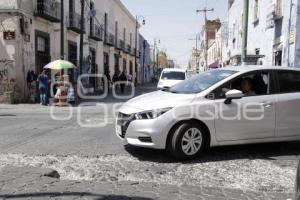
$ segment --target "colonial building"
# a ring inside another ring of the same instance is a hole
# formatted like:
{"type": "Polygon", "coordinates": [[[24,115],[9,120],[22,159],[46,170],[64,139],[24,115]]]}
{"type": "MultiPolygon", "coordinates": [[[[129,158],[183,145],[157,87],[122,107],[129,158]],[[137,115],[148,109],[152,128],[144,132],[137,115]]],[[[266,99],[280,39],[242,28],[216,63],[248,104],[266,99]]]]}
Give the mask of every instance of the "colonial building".
{"type": "Polygon", "coordinates": [[[143,83],[151,81],[153,74],[152,75],[151,65],[151,61],[150,57],[151,53],[150,46],[149,42],[140,34],[139,37],[139,50],[140,48],[139,57],[140,55],[139,64],[140,68],[139,66],[140,71],[139,75],[139,82],[143,83]]]}
{"type": "MultiPolygon", "coordinates": [[[[61,16],[61,0],[21,0],[23,1],[0,0],[0,7],[0,103],[9,95],[16,102],[27,101],[29,96],[32,91],[27,83],[28,79],[27,75],[30,71],[39,74],[47,63],[60,58],[61,46],[60,28],[61,16]]],[[[83,66],[81,66],[83,73],[104,73],[110,71],[111,77],[116,70],[125,71],[135,77],[137,77],[138,66],[135,66],[136,46],[135,47],[136,26],[136,22],[133,16],[119,0],[104,0],[100,1],[90,0],[84,1],[84,14],[83,66]]],[[[79,59],[81,24],[81,1],[77,0],[64,0],[64,59],[68,60],[78,66],[77,70],[70,72],[71,80],[75,81],[80,68],[79,63],[79,59]]]]}
{"type": "Polygon", "coordinates": [[[204,25],[201,32],[200,51],[200,70],[198,71],[203,71],[207,70],[206,67],[210,67],[208,66],[214,63],[210,63],[215,61],[209,60],[209,53],[208,51],[210,46],[214,43],[216,38],[216,34],[220,27],[221,27],[221,23],[219,19],[215,19],[217,20],[208,20],[206,26],[204,25]],[[207,61],[206,59],[207,57],[207,61]]]}
{"type": "Polygon", "coordinates": [[[213,39],[209,41],[208,52],[208,68],[210,69],[223,67],[227,65],[228,63],[228,55],[227,51],[228,43],[228,31],[226,22],[221,24],[223,25],[216,30],[215,39],[213,39]]]}
{"type": "MultiPolygon", "coordinates": [[[[258,64],[300,67],[300,14],[299,16],[300,8],[300,0],[249,0],[248,40],[247,53],[247,62],[250,64],[258,64]]],[[[228,43],[229,47],[229,52],[231,64],[236,65],[241,64],[242,41],[243,31],[243,0],[229,0],[229,39],[228,43]]]]}
{"type": "MultiPolygon", "coordinates": [[[[199,49],[194,48],[193,47],[192,52],[189,62],[188,69],[190,71],[192,71],[196,72],[203,71],[203,69],[204,68],[201,68],[200,67],[200,57],[201,53],[199,49]],[[200,69],[202,69],[201,71],[200,69]]],[[[202,58],[201,60],[203,60],[202,58]]]]}

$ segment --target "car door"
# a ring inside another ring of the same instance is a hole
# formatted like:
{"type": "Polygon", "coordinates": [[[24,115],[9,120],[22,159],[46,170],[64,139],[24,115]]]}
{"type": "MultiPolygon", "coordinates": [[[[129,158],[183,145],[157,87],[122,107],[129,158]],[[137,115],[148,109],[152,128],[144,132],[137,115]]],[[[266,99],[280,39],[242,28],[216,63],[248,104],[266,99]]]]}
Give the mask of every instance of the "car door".
{"type": "MultiPolygon", "coordinates": [[[[254,95],[244,97],[240,99],[232,100],[231,104],[224,104],[225,96],[216,96],[215,103],[216,116],[215,123],[216,137],[217,141],[231,141],[255,139],[271,138],[275,136],[275,104],[276,100],[273,92],[274,88],[273,71],[257,71],[245,74],[224,85],[230,85],[231,89],[236,89],[241,90],[241,87],[237,86],[245,79],[253,79],[253,88],[255,87],[254,95]]],[[[216,93],[218,95],[218,91],[225,89],[220,87],[216,93]]]]}
{"type": "Polygon", "coordinates": [[[276,96],[277,100],[276,107],[276,137],[287,137],[300,136],[300,72],[291,70],[278,70],[277,73],[278,93],[276,96]]]}

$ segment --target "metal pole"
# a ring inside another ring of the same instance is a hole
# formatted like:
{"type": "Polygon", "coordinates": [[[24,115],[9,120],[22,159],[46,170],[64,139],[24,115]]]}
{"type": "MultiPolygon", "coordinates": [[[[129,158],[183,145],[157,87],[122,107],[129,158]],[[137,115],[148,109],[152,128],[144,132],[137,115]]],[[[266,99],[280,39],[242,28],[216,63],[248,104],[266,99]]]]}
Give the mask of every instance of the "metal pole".
{"type": "Polygon", "coordinates": [[[80,61],[80,75],[82,74],[83,66],[83,45],[84,29],[84,0],[81,0],[81,18],[80,22],[81,26],[80,37],[80,59],[79,57],[80,61]]]}
{"type": "Polygon", "coordinates": [[[209,69],[208,68],[208,40],[209,42],[208,37],[208,30],[207,15],[207,11],[204,12],[205,16],[205,33],[206,37],[205,46],[205,70],[209,69]]]}
{"type": "Polygon", "coordinates": [[[287,43],[288,46],[287,51],[287,65],[289,68],[291,63],[290,60],[290,40],[291,26],[292,14],[293,0],[291,0],[290,3],[289,18],[288,30],[287,43]]]}
{"type": "Polygon", "coordinates": [[[142,79],[144,84],[145,80],[145,58],[146,44],[146,40],[144,40],[143,43],[143,64],[142,69],[143,74],[142,77],[143,75],[142,79]]]}
{"type": "Polygon", "coordinates": [[[244,7],[243,11],[244,9],[243,16],[243,30],[242,47],[242,53],[241,60],[243,65],[245,65],[247,61],[247,48],[248,32],[248,20],[249,4],[249,0],[244,0],[244,7]]]}
{"type": "Polygon", "coordinates": [[[60,41],[61,39],[60,44],[61,42],[60,51],[60,57],[63,61],[64,59],[64,0],[61,0],[61,25],[60,23],[61,29],[61,36],[60,41]]]}
{"type": "Polygon", "coordinates": [[[135,84],[137,84],[137,79],[138,81],[137,76],[138,78],[138,74],[137,70],[138,72],[137,63],[137,47],[138,43],[137,45],[138,41],[137,43],[138,39],[137,41],[138,33],[138,20],[136,15],[136,28],[135,32],[136,30],[135,45],[135,84]]]}
{"type": "Polygon", "coordinates": [[[155,55],[156,41],[154,40],[153,54],[153,75],[155,79],[156,77],[156,75],[157,71],[155,70],[156,64],[156,60],[155,62],[156,58],[155,60],[155,55]]]}

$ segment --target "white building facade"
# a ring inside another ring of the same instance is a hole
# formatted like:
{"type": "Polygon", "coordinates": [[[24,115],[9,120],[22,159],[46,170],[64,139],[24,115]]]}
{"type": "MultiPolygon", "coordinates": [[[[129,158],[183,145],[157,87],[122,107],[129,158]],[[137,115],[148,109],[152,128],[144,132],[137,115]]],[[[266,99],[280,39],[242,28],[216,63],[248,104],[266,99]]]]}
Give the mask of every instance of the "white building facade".
{"type": "MultiPolygon", "coordinates": [[[[61,52],[60,24],[61,20],[61,9],[60,0],[1,0],[0,5],[0,21],[2,26],[0,26],[0,102],[4,101],[9,93],[16,102],[27,101],[31,89],[28,85],[28,76],[29,72],[40,73],[45,65],[51,61],[59,59],[61,52]]],[[[137,76],[135,62],[136,51],[135,49],[136,23],[135,19],[122,3],[120,0],[103,0],[99,1],[91,0],[86,0],[84,7],[84,27],[83,60],[82,73],[89,74],[93,74],[98,73],[102,74],[110,72],[111,77],[117,70],[125,71],[135,77],[137,76]]],[[[80,17],[81,9],[81,1],[75,0],[64,0],[64,59],[70,61],[80,68],[79,64],[81,23],[80,17]]],[[[70,72],[71,80],[76,81],[76,71],[70,72]]]]}
{"type": "MultiPolygon", "coordinates": [[[[249,9],[248,32],[247,60],[248,60],[250,64],[257,64],[274,65],[296,67],[300,67],[300,0],[249,0],[249,9]]],[[[229,28],[228,53],[230,58],[231,64],[236,65],[241,64],[242,41],[243,31],[243,0],[229,0],[229,28]]]]}

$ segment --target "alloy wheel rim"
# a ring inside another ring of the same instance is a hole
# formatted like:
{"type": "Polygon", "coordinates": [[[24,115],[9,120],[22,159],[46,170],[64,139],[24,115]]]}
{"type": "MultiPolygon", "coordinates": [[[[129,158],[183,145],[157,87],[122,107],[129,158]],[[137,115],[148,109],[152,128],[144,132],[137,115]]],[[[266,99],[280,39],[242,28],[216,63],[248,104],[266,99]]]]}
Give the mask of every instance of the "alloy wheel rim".
{"type": "Polygon", "coordinates": [[[181,145],[183,152],[187,155],[195,155],[200,149],[201,148],[203,139],[202,138],[202,134],[200,130],[196,128],[189,128],[184,134],[182,140],[181,145]]]}

